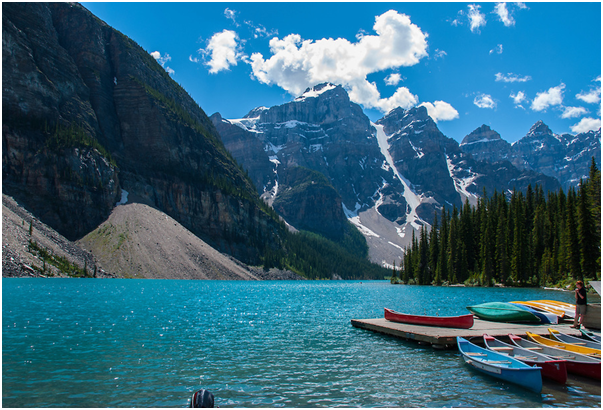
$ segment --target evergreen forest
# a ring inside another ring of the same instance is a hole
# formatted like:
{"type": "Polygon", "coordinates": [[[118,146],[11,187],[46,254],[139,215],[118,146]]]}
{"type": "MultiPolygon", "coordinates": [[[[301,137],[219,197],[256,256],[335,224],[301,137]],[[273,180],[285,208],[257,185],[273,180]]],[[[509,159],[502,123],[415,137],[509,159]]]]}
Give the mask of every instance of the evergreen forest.
{"type": "Polygon", "coordinates": [[[581,180],[577,188],[570,188],[567,193],[562,190],[545,194],[540,186],[528,187],[525,193],[518,191],[507,193],[494,192],[489,198],[485,192],[475,207],[466,202],[460,210],[455,207],[450,211],[443,209],[439,217],[435,215],[431,231],[424,226],[418,235],[413,237],[398,270],[394,267],[391,283],[429,285],[465,284],[471,286],[565,286],[578,280],[601,280],[601,174],[592,158],[588,180],[581,180]]]}

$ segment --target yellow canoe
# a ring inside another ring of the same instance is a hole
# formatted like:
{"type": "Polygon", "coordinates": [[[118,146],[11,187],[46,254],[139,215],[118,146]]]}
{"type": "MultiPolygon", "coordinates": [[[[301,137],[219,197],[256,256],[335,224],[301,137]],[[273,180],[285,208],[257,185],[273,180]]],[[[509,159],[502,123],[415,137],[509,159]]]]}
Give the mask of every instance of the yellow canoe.
{"type": "Polygon", "coordinates": [[[577,353],[587,355],[592,357],[601,358],[601,350],[592,348],[584,347],[576,345],[560,342],[529,332],[526,332],[528,336],[531,340],[535,342],[543,345],[560,349],[577,353]]]}
{"type": "Polygon", "coordinates": [[[573,318],[575,317],[575,308],[576,310],[575,304],[571,304],[569,303],[552,300],[536,300],[531,302],[539,303],[544,306],[548,306],[555,309],[562,310],[565,314],[566,317],[573,318]]]}
{"type": "Polygon", "coordinates": [[[561,320],[565,315],[565,311],[557,308],[553,306],[535,301],[513,301],[512,303],[519,304],[531,307],[540,309],[545,311],[557,315],[561,320]]]}

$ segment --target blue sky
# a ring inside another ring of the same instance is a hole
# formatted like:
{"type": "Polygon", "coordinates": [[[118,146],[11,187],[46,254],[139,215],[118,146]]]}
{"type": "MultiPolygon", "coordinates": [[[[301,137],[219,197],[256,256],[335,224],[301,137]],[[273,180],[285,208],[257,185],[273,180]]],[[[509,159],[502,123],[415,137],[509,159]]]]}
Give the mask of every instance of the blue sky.
{"type": "Polygon", "coordinates": [[[556,133],[577,133],[601,127],[601,3],[453,3],[441,2],[337,3],[167,2],[99,2],[82,4],[105,22],[127,35],[155,57],[178,83],[184,87],[208,115],[219,112],[226,118],[240,118],[257,106],[271,106],[291,101],[307,87],[326,81],[344,85],[353,100],[362,105],[371,120],[376,121],[392,108],[425,105],[444,134],[460,142],[466,135],[483,124],[488,125],[511,143],[524,136],[535,122],[542,120],[556,133]]]}

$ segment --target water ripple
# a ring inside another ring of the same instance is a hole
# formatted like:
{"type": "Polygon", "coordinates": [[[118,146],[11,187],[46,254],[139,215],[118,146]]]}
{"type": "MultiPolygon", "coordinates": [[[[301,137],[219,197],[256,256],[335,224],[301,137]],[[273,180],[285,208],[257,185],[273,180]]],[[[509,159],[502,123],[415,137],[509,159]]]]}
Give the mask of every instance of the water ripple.
{"type": "Polygon", "coordinates": [[[439,351],[351,327],[350,318],[382,317],[384,306],[420,314],[451,315],[465,313],[465,306],[491,300],[550,299],[552,294],[541,290],[470,289],[392,286],[382,282],[249,282],[139,280],[3,279],[3,407],[185,407],[192,392],[202,387],[214,392],[219,407],[541,407],[545,406],[600,407],[600,387],[584,381],[564,386],[546,384],[540,396],[486,377],[467,368],[455,351],[439,351]]]}

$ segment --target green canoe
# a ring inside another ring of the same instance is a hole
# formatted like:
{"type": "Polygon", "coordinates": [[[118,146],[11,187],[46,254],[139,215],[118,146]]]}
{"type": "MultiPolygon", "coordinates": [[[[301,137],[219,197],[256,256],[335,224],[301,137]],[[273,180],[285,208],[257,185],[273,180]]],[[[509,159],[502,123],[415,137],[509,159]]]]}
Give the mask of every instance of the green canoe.
{"type": "Polygon", "coordinates": [[[472,306],[468,306],[467,309],[481,319],[490,321],[501,322],[507,322],[540,323],[540,319],[530,312],[510,303],[500,302],[490,302],[472,306]]]}

